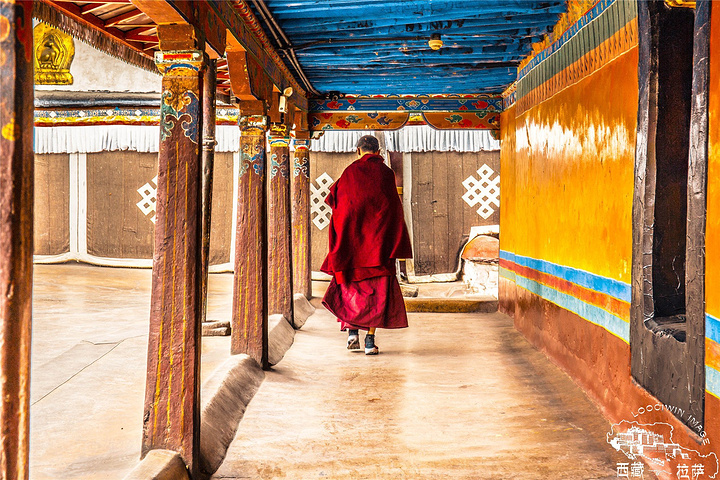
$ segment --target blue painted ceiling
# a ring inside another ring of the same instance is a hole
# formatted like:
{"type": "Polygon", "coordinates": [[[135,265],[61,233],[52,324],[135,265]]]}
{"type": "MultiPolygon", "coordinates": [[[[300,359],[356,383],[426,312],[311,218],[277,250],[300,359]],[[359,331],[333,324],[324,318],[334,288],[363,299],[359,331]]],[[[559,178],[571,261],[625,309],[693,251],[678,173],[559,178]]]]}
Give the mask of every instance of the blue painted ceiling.
{"type": "Polygon", "coordinates": [[[326,95],[332,92],[365,95],[381,94],[500,93],[515,80],[519,62],[530,53],[531,43],[539,41],[556,23],[560,14],[566,11],[566,1],[492,0],[250,0],[250,4],[265,30],[301,83],[312,85],[311,93],[326,95]],[[433,33],[440,33],[445,45],[435,52],[429,48],[428,41],[433,33]]]}

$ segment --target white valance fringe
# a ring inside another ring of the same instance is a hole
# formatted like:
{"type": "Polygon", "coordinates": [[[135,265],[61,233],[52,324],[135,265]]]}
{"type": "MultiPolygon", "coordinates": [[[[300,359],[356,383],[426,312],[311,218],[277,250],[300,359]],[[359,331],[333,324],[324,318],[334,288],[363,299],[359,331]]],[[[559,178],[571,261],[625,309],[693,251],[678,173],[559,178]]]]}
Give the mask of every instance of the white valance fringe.
{"type": "MultiPolygon", "coordinates": [[[[90,126],[72,126],[38,127],[34,128],[36,154],[86,153],[93,153],[105,151],[128,150],[144,153],[157,153],[159,146],[159,126],[115,125],[94,125],[90,126]]],[[[500,142],[492,137],[491,132],[486,130],[436,130],[426,125],[404,127],[400,130],[384,132],[386,150],[404,153],[438,151],[474,152],[499,150],[500,142]]],[[[340,153],[354,152],[356,143],[361,136],[375,133],[371,131],[326,131],[320,139],[312,140],[311,150],[317,152],[340,153]]],[[[218,125],[216,129],[216,152],[235,152],[239,150],[240,131],[236,125],[218,125]]]]}

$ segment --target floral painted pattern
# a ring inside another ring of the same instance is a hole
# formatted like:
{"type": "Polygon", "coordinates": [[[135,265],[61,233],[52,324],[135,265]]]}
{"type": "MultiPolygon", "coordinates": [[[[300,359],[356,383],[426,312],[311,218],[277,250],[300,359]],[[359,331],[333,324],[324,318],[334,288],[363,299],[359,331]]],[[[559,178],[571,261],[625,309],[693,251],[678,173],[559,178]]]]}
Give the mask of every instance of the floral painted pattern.
{"type": "Polygon", "coordinates": [[[284,178],[287,178],[289,173],[288,168],[289,159],[287,154],[282,154],[278,159],[278,155],[274,152],[271,156],[271,164],[270,177],[273,178],[279,174],[284,178]]]}

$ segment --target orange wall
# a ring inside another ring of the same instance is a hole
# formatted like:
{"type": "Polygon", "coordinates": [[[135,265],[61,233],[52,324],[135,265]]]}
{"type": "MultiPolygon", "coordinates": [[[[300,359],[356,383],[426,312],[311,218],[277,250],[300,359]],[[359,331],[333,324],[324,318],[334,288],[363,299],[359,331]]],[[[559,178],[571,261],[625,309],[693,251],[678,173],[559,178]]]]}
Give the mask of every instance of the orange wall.
{"type": "Polygon", "coordinates": [[[516,253],[591,272],[603,276],[629,283],[631,270],[633,175],[638,94],[637,81],[637,47],[633,49],[600,70],[517,117],[516,144],[516,224],[525,226],[513,240],[516,253]]]}
{"type": "MultiPolygon", "coordinates": [[[[515,119],[516,107],[512,106],[501,114],[501,126],[500,177],[501,181],[500,196],[500,221],[502,228],[500,235],[501,248],[508,252],[514,252],[515,227],[515,148],[515,134],[516,124],[515,119]]],[[[499,310],[509,315],[514,315],[515,287],[515,281],[514,274],[505,269],[500,269],[499,288],[499,310]]]]}
{"type": "MultiPolygon", "coordinates": [[[[631,418],[641,406],[659,402],[633,381],[630,372],[629,323],[629,295],[616,295],[612,310],[609,302],[596,301],[596,292],[581,289],[567,280],[575,272],[630,289],[632,257],[632,214],[638,95],[638,49],[636,45],[574,83],[570,83],[545,100],[531,105],[520,100],[501,117],[501,205],[501,248],[500,309],[515,317],[516,328],[569,373],[587,392],[613,422],[631,418]],[[603,323],[608,316],[615,321],[613,329],[603,323]]],[[[713,4],[711,52],[710,130],[706,262],[707,329],[715,328],[711,317],[720,318],[720,2],[713,4]]],[[[685,426],[667,412],[659,412],[644,420],[674,424],[678,442],[705,452],[720,452],[720,387],[715,371],[720,371],[720,344],[707,340],[705,429],[711,442],[700,448],[685,426]]]]}

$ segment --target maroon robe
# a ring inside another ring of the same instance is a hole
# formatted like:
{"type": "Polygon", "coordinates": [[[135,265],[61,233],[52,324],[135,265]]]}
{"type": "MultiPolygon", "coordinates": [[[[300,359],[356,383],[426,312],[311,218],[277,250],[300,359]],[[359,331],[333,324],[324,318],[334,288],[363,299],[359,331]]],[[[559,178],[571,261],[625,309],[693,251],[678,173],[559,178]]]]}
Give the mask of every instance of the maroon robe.
{"type": "Polygon", "coordinates": [[[345,169],[342,175],[331,187],[325,201],[333,210],[329,228],[329,252],[321,268],[323,272],[330,274],[333,278],[322,302],[338,319],[342,328],[403,328],[408,326],[404,303],[399,285],[395,276],[395,258],[412,258],[410,239],[404,220],[402,206],[396,187],[394,174],[379,155],[366,154],[345,169]]]}

